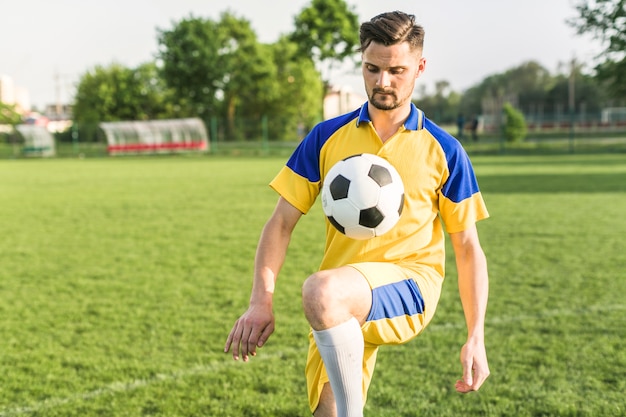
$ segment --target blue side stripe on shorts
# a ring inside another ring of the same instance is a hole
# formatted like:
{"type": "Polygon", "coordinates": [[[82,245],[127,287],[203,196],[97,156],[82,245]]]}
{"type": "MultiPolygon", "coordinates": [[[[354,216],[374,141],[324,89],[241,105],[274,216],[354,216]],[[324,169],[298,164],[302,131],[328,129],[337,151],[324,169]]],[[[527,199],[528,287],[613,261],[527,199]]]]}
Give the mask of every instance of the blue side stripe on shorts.
{"type": "Polygon", "coordinates": [[[370,321],[407,315],[423,314],[424,310],[424,303],[422,295],[415,281],[411,279],[394,283],[375,288],[372,292],[372,307],[369,315],[366,321],[370,321]]]}

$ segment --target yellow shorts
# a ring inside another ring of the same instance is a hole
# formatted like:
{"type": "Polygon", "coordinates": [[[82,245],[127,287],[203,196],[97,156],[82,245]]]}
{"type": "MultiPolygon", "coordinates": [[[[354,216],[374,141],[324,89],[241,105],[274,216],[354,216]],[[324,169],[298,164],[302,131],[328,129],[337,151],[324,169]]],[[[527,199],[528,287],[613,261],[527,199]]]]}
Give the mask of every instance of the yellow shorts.
{"type": "MultiPolygon", "coordinates": [[[[366,322],[362,327],[365,343],[363,363],[363,376],[362,387],[364,404],[374,369],[379,345],[390,345],[408,342],[422,331],[433,317],[440,295],[443,278],[432,269],[422,266],[369,262],[349,265],[361,272],[372,288],[372,307],[366,322]]],[[[306,375],[310,409],[313,413],[318,405],[323,385],[329,381],[324,365],[311,332],[309,332],[309,349],[305,371],[306,375]]]]}

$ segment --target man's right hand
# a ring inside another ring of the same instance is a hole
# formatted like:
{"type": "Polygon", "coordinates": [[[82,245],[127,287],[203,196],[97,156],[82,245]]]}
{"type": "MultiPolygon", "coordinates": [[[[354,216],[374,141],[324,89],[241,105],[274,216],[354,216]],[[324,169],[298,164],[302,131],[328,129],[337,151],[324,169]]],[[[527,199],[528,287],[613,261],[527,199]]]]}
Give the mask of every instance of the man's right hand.
{"type": "Polygon", "coordinates": [[[264,345],[274,330],[274,317],[271,304],[264,305],[251,305],[248,309],[235,323],[228,336],[224,349],[224,353],[228,353],[232,347],[233,360],[239,360],[240,354],[244,362],[248,362],[249,356],[256,356],[256,348],[264,345]]]}

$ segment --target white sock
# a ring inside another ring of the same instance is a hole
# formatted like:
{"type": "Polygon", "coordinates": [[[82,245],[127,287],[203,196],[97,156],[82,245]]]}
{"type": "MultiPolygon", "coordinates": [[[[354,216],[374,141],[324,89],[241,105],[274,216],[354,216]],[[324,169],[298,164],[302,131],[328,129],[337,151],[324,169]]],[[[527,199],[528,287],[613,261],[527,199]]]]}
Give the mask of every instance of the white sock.
{"type": "Polygon", "coordinates": [[[364,350],[364,341],[360,324],[355,317],[337,326],[324,330],[319,331],[313,330],[313,335],[319,351],[325,365],[337,407],[338,417],[363,417],[362,371],[364,350]]]}

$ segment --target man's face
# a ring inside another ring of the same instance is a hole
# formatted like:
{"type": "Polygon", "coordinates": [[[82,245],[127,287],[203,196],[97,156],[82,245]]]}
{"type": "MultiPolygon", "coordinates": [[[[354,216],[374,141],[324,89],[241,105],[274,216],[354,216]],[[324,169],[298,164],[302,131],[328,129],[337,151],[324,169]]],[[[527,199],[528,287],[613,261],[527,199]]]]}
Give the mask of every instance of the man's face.
{"type": "Polygon", "coordinates": [[[381,110],[391,110],[401,107],[411,101],[416,78],[424,71],[426,62],[421,55],[421,51],[411,51],[409,44],[405,42],[399,44],[388,46],[379,43],[373,42],[362,52],[362,68],[365,87],[369,101],[373,106],[381,110]]]}

